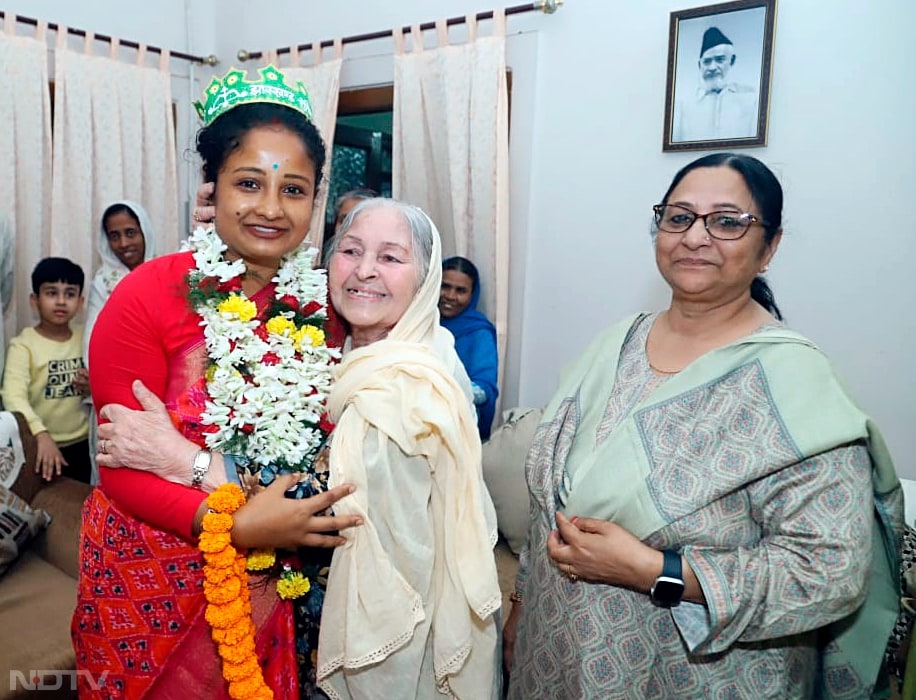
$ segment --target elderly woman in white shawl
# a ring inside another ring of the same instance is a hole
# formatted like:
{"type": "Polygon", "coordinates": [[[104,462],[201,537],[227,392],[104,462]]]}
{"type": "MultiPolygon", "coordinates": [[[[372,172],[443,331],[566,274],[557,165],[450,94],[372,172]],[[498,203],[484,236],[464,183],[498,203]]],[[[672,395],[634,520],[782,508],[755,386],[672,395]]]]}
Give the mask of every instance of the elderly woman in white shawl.
{"type": "Polygon", "coordinates": [[[475,700],[499,696],[495,613],[501,603],[492,548],[495,543],[495,513],[481,478],[481,452],[469,380],[453,347],[453,339],[439,324],[437,304],[441,283],[441,251],[438,233],[429,218],[416,207],[384,199],[371,199],[358,204],[337,232],[328,264],[329,294],[334,308],[348,323],[350,332],[329,402],[330,418],[337,423],[330,448],[330,486],[346,481],[356,485],[354,493],[336,504],[335,514],[362,514],[366,526],[349,531],[347,544],[335,550],[323,612],[318,658],[318,685],[333,698],[435,698],[441,694],[475,700]]]}
{"type": "MultiPolygon", "coordinates": [[[[453,347],[453,337],[439,325],[438,302],[441,279],[441,247],[438,233],[428,216],[416,207],[388,199],[370,199],[357,204],[335,236],[328,265],[329,295],[334,308],[347,324],[348,335],[327,408],[335,426],[331,441],[329,487],[345,482],[355,484],[355,491],[335,504],[335,515],[361,514],[365,525],[345,531],[347,542],[334,551],[322,616],[318,653],[318,684],[330,698],[421,700],[446,697],[474,700],[500,698],[500,667],[496,616],[501,600],[492,548],[496,540],[495,512],[482,480],[481,449],[469,380],[453,347]]],[[[118,411],[115,423],[106,425],[109,452],[118,452],[116,462],[150,470],[179,483],[190,483],[190,472],[173,473],[161,458],[168,421],[155,396],[145,391],[137,395],[147,412],[118,411]],[[156,440],[145,442],[142,435],[156,435],[156,440]]]]}

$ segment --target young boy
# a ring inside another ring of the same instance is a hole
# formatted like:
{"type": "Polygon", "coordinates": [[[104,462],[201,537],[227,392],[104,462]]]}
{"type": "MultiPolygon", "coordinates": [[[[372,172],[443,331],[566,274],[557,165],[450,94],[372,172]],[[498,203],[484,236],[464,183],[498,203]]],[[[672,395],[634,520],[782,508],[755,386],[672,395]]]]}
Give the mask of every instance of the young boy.
{"type": "Polygon", "coordinates": [[[34,328],[27,328],[9,342],[1,392],[5,410],[22,412],[38,442],[36,471],[49,481],[62,473],[89,484],[90,466],[87,437],[89,429],[88,415],[82,404],[82,396],[88,392],[88,378],[82,358],[83,340],[82,326],[71,327],[70,322],[83,306],[84,273],[80,266],[64,258],[46,258],[38,263],[32,274],[31,305],[41,319],[34,328]]]}

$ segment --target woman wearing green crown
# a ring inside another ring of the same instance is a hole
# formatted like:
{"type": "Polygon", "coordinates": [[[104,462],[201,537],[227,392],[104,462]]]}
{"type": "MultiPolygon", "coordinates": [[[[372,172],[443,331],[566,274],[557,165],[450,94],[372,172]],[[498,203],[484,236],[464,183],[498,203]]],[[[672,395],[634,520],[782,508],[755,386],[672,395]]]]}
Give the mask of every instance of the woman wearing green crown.
{"type": "MultiPolygon", "coordinates": [[[[247,587],[245,569],[277,568],[271,547],[338,544],[339,538],[315,533],[356,525],[345,532],[346,546],[335,549],[333,563],[300,548],[301,560],[281,559],[268,592],[296,601],[301,697],[325,698],[314,681],[332,698],[498,698],[500,693],[496,613],[501,599],[493,557],[495,514],[483,484],[470,383],[448,335],[438,324],[441,246],[436,228],[422,210],[381,198],[360,203],[346,219],[332,243],[327,285],[300,253],[278,259],[264,254],[289,231],[307,228],[310,214],[299,219],[294,204],[303,191],[313,192],[317,180],[304,164],[294,168],[296,145],[276,140],[288,127],[241,119],[254,104],[221,115],[221,105],[264,97],[264,90],[251,91],[231,72],[223,82],[215,81],[200,114],[214,124],[242,124],[219,140],[227,154],[221,168],[209,168],[204,130],[198,140],[206,179],[215,181],[217,238],[199,229],[192,237],[196,264],[184,289],[204,325],[203,339],[209,357],[187,374],[205,394],[197,422],[177,420],[183,437],[169,427],[165,408],[176,418],[167,390],[133,387],[146,413],[106,405],[100,416],[115,420],[101,428],[103,465],[141,467],[179,484],[198,482],[207,491],[227,477],[223,468],[199,469],[201,441],[215,451],[202,460],[221,461],[218,452],[235,455],[247,473],[259,470],[261,484],[280,481],[246,503],[238,486],[222,483],[195,512],[202,525],[204,615],[222,661],[223,685],[194,683],[200,697],[220,696],[226,685],[232,698],[279,697],[294,692],[290,680],[270,671],[274,656],[257,661],[266,629],[256,610],[264,587],[247,587]],[[276,474],[290,469],[307,473],[295,487],[311,506],[297,515],[307,536],[294,540],[270,509],[287,507],[281,489],[294,483],[276,474]],[[244,284],[251,274],[275,275],[274,299],[263,312],[244,284]],[[320,329],[327,292],[342,322],[339,329],[330,306],[327,344],[320,329]],[[330,425],[320,416],[326,400],[334,429],[329,448],[315,458],[330,425]],[[333,370],[333,388],[325,371],[339,355],[326,347],[343,343],[344,357],[333,370]],[[263,204],[246,215],[247,200],[276,200],[274,207],[263,204]],[[313,515],[339,498],[334,518],[313,515]],[[320,630],[320,650],[315,648],[322,602],[325,623],[320,630]],[[285,184],[271,189],[277,171],[285,184]],[[270,382],[292,376],[283,388],[270,382]],[[245,265],[240,284],[231,279],[245,265]]],[[[137,697],[166,697],[187,687],[188,663],[180,660],[137,697]]],[[[81,604],[89,599],[98,561],[110,532],[84,536],[96,549],[86,552],[81,604]]],[[[124,361],[124,386],[105,400],[122,403],[136,370],[124,361]]],[[[268,643],[282,650],[292,639],[275,626],[268,643]]],[[[100,621],[78,611],[75,626],[83,629],[100,621]]],[[[180,641],[203,657],[201,637],[180,641]]],[[[170,493],[152,474],[140,474],[170,493]]],[[[117,563],[127,546],[108,556],[117,563]]],[[[134,471],[105,469],[106,476],[134,471]]],[[[125,633],[118,646],[134,639],[125,633]]]]}
{"type": "MultiPolygon", "coordinates": [[[[83,514],[79,597],[72,628],[78,667],[106,680],[97,691],[81,680],[81,698],[300,697],[291,599],[315,583],[292,561],[280,581],[288,597],[278,597],[275,585],[249,586],[244,551],[260,548],[334,547],[345,541],[336,532],[361,523],[361,517],[326,517],[322,513],[353,488],[346,484],[326,492],[311,465],[328,434],[322,415],[337,352],[325,341],[326,285],[323,271],[312,270],[315,250],[303,247],[325,158],[324,143],[312,122],[304,90],[287,87],[279,71],[267,67],[258,83],[249,84],[237,70],[209,86],[206,104],[197,106],[205,124],[196,141],[206,178],[216,182],[216,229],[199,229],[190,238],[190,250],[149,262],[120,284],[97,320],[90,350],[93,366],[107,368],[92,378],[96,406],[115,403],[137,407],[131,385],[138,378],[165,402],[169,416],[183,437],[180,456],[193,484],[183,487],[142,471],[102,467],[100,485],[86,502],[83,514]],[[270,464],[262,479],[269,482],[277,471],[307,472],[308,478],[285,474],[250,502],[237,484],[219,486],[237,471],[225,468],[219,449],[256,468],[270,464]],[[311,497],[294,500],[283,496],[291,486],[311,497]]],[[[110,440],[100,441],[100,452],[110,452],[110,440]]],[[[169,452],[163,435],[162,454],[169,452]]]]}

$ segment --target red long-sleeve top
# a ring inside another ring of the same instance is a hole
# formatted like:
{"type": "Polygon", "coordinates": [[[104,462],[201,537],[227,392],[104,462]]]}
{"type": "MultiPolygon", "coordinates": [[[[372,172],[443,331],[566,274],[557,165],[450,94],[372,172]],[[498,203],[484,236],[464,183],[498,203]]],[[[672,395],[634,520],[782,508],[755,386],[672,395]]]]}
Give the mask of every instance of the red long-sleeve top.
{"type": "MultiPolygon", "coordinates": [[[[193,265],[192,253],[186,252],[162,257],[146,262],[128,275],[118,284],[97,319],[90,342],[91,391],[96,410],[113,402],[137,409],[141,408],[132,393],[132,382],[139,378],[154,393],[168,404],[175,402],[189,385],[203,373],[205,366],[197,362],[198,377],[190,376],[195,368],[189,363],[182,364],[182,357],[202,357],[204,338],[199,316],[191,309],[188,300],[187,274],[193,265]]],[[[195,514],[206,494],[197,489],[168,482],[153,474],[131,469],[101,467],[100,472],[101,488],[130,514],[156,527],[190,538],[195,514]]]]}

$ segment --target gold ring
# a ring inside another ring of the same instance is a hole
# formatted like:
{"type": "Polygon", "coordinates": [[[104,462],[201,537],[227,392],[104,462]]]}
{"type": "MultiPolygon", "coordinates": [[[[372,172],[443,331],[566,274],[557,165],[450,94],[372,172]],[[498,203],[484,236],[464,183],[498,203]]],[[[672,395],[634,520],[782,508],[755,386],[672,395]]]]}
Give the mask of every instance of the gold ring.
{"type": "Polygon", "coordinates": [[[99,446],[99,451],[103,454],[107,454],[107,440],[104,439],[100,441],[99,446]]]}

